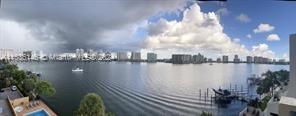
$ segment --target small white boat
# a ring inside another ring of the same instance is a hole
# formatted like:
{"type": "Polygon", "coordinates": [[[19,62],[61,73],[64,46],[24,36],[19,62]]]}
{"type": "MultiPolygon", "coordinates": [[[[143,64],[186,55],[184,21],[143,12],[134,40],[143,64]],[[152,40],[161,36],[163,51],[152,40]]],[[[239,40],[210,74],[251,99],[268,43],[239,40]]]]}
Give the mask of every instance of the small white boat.
{"type": "Polygon", "coordinates": [[[83,72],[83,69],[76,67],[78,68],[72,69],[72,72],[83,72]]]}

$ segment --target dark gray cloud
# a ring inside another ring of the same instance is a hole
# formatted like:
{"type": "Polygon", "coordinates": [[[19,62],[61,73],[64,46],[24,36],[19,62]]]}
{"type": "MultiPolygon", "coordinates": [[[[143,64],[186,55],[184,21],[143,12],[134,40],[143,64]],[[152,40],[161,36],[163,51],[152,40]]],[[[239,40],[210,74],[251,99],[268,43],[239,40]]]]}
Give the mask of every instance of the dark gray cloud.
{"type": "Polygon", "coordinates": [[[141,21],[145,20],[151,16],[156,14],[160,11],[176,9],[184,1],[174,0],[109,0],[50,0],[46,1],[42,0],[4,0],[2,3],[2,7],[0,11],[0,19],[15,21],[26,26],[26,28],[30,30],[38,41],[53,43],[48,45],[55,45],[60,48],[63,49],[88,48],[110,48],[112,44],[108,43],[101,43],[101,39],[108,39],[108,36],[102,36],[103,33],[110,31],[124,29],[123,27],[125,27],[141,21]]]}

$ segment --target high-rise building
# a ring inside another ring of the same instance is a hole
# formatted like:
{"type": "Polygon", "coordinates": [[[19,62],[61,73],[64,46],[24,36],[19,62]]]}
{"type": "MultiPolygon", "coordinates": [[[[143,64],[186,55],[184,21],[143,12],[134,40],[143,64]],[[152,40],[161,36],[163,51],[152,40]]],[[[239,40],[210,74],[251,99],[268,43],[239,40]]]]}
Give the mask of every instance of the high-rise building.
{"type": "Polygon", "coordinates": [[[102,59],[109,61],[112,59],[112,54],[110,52],[106,52],[104,58],[102,59]]]}
{"type": "Polygon", "coordinates": [[[32,51],[24,51],[23,54],[23,59],[27,60],[31,60],[32,56],[32,51]]]}
{"type": "Polygon", "coordinates": [[[234,57],[233,62],[236,63],[240,63],[240,58],[239,60],[238,55],[234,55],[234,57]]]}
{"type": "Polygon", "coordinates": [[[96,51],[92,49],[88,49],[86,55],[87,53],[87,59],[92,60],[96,60],[97,52],[96,51]]]}
{"type": "Polygon", "coordinates": [[[222,63],[221,58],[217,58],[216,62],[219,63],[221,63],[221,61],[222,63]]]}
{"type": "Polygon", "coordinates": [[[35,60],[41,60],[41,59],[43,56],[43,52],[39,50],[35,51],[32,51],[32,59],[35,60]]]}
{"type": "Polygon", "coordinates": [[[157,54],[153,53],[147,53],[147,62],[157,62],[157,54]]]}
{"type": "Polygon", "coordinates": [[[208,62],[212,63],[210,62],[212,62],[214,61],[210,58],[209,57],[208,62]]]}
{"type": "Polygon", "coordinates": [[[223,63],[228,63],[228,56],[224,55],[223,54],[222,59],[223,63]]]}
{"type": "Polygon", "coordinates": [[[173,54],[172,57],[172,63],[175,64],[187,64],[191,63],[191,58],[192,60],[191,56],[192,57],[191,55],[183,54],[173,54]]]}
{"type": "Polygon", "coordinates": [[[247,56],[246,59],[246,63],[250,63],[248,64],[253,63],[253,59],[252,56],[247,56]]]}
{"type": "Polygon", "coordinates": [[[84,50],[82,49],[76,49],[76,59],[79,60],[83,60],[84,56],[84,50]]]}
{"type": "Polygon", "coordinates": [[[192,59],[192,63],[197,64],[203,63],[204,61],[204,56],[199,53],[198,55],[193,55],[192,59]]]}
{"type": "Polygon", "coordinates": [[[253,58],[253,62],[257,64],[258,62],[259,64],[259,60],[257,56],[254,56],[253,58]]]}
{"type": "Polygon", "coordinates": [[[235,54],[233,62],[236,63],[240,63],[240,60],[237,54],[236,56],[235,54]]]}
{"type": "Polygon", "coordinates": [[[131,61],[133,62],[137,62],[141,61],[141,53],[139,52],[132,52],[131,57],[131,61]]]}
{"type": "Polygon", "coordinates": [[[127,61],[128,60],[128,56],[126,52],[118,52],[117,55],[117,61],[127,61]]]}
{"type": "MultiPolygon", "coordinates": [[[[291,36],[290,34],[290,69],[289,80],[290,80],[288,85],[288,89],[286,95],[281,96],[278,105],[278,115],[281,116],[295,116],[296,114],[296,78],[296,34],[292,34],[291,36]]],[[[267,106],[270,107],[272,106],[267,106]]]]}
{"type": "Polygon", "coordinates": [[[287,91],[279,91],[275,93],[275,97],[274,95],[267,104],[267,106],[264,112],[265,112],[265,115],[270,116],[296,116],[296,74],[296,34],[292,34],[291,36],[290,34],[290,66],[289,81],[287,91]]]}
{"type": "Polygon", "coordinates": [[[290,71],[289,86],[287,96],[296,98],[296,34],[292,34],[291,36],[290,34],[290,71]]]}
{"type": "Polygon", "coordinates": [[[13,59],[14,55],[14,50],[12,49],[0,49],[0,59],[4,59],[8,60],[13,59]]]}

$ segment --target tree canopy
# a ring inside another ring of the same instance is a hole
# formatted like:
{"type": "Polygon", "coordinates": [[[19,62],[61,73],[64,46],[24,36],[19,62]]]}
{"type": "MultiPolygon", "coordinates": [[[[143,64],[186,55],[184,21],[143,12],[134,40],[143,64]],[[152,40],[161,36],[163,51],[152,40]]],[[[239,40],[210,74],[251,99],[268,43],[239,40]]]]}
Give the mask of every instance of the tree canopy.
{"type": "Polygon", "coordinates": [[[41,95],[49,96],[53,96],[55,94],[56,90],[54,88],[49,82],[45,81],[38,81],[36,84],[36,92],[41,95]]]}
{"type": "Polygon", "coordinates": [[[0,67],[5,67],[0,70],[0,86],[1,88],[8,87],[12,85],[16,85],[23,94],[27,96],[33,96],[34,99],[37,96],[35,95],[40,95],[51,96],[55,94],[55,88],[49,82],[38,79],[38,77],[33,73],[29,71],[19,70],[19,68],[14,64],[10,64],[9,62],[5,61],[0,61],[0,65],[3,65],[0,67]]]}
{"type": "Polygon", "coordinates": [[[257,91],[258,94],[263,95],[261,94],[270,92],[270,89],[273,90],[275,86],[279,86],[283,84],[287,83],[287,82],[289,79],[289,71],[284,70],[276,71],[273,72],[269,70],[268,71],[262,74],[262,76],[266,76],[265,77],[260,83],[258,86],[257,91]]]}
{"type": "Polygon", "coordinates": [[[102,99],[101,98],[101,97],[94,93],[90,93],[88,94],[81,100],[79,109],[77,110],[75,114],[78,116],[103,116],[107,115],[105,113],[105,107],[102,99]]]}

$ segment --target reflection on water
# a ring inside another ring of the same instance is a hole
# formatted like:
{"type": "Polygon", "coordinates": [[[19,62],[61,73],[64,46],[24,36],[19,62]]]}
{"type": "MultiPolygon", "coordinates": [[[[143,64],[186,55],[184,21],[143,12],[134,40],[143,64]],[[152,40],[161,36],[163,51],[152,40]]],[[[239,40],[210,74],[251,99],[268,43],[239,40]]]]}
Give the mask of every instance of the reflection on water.
{"type": "Polygon", "coordinates": [[[205,90],[208,88],[216,88],[221,87],[228,88],[230,84],[246,86],[246,78],[252,74],[260,74],[268,70],[273,70],[288,69],[288,66],[276,65],[271,65],[239,64],[216,64],[212,65],[204,64],[196,64],[178,65],[163,63],[140,63],[118,62],[104,63],[84,62],[52,62],[48,63],[44,62],[38,63],[18,63],[21,68],[42,73],[42,79],[52,82],[57,90],[56,96],[45,98],[52,108],[57,111],[60,115],[72,115],[72,112],[77,109],[81,98],[87,93],[94,92],[100,95],[103,99],[108,111],[114,112],[117,115],[128,116],[135,115],[195,115],[204,110],[213,112],[218,115],[237,115],[238,113],[245,105],[240,102],[234,102],[227,108],[219,108],[209,100],[200,100],[199,95],[199,89],[205,90]],[[84,69],[84,72],[72,72],[72,67],[78,66],[84,69]]]}

